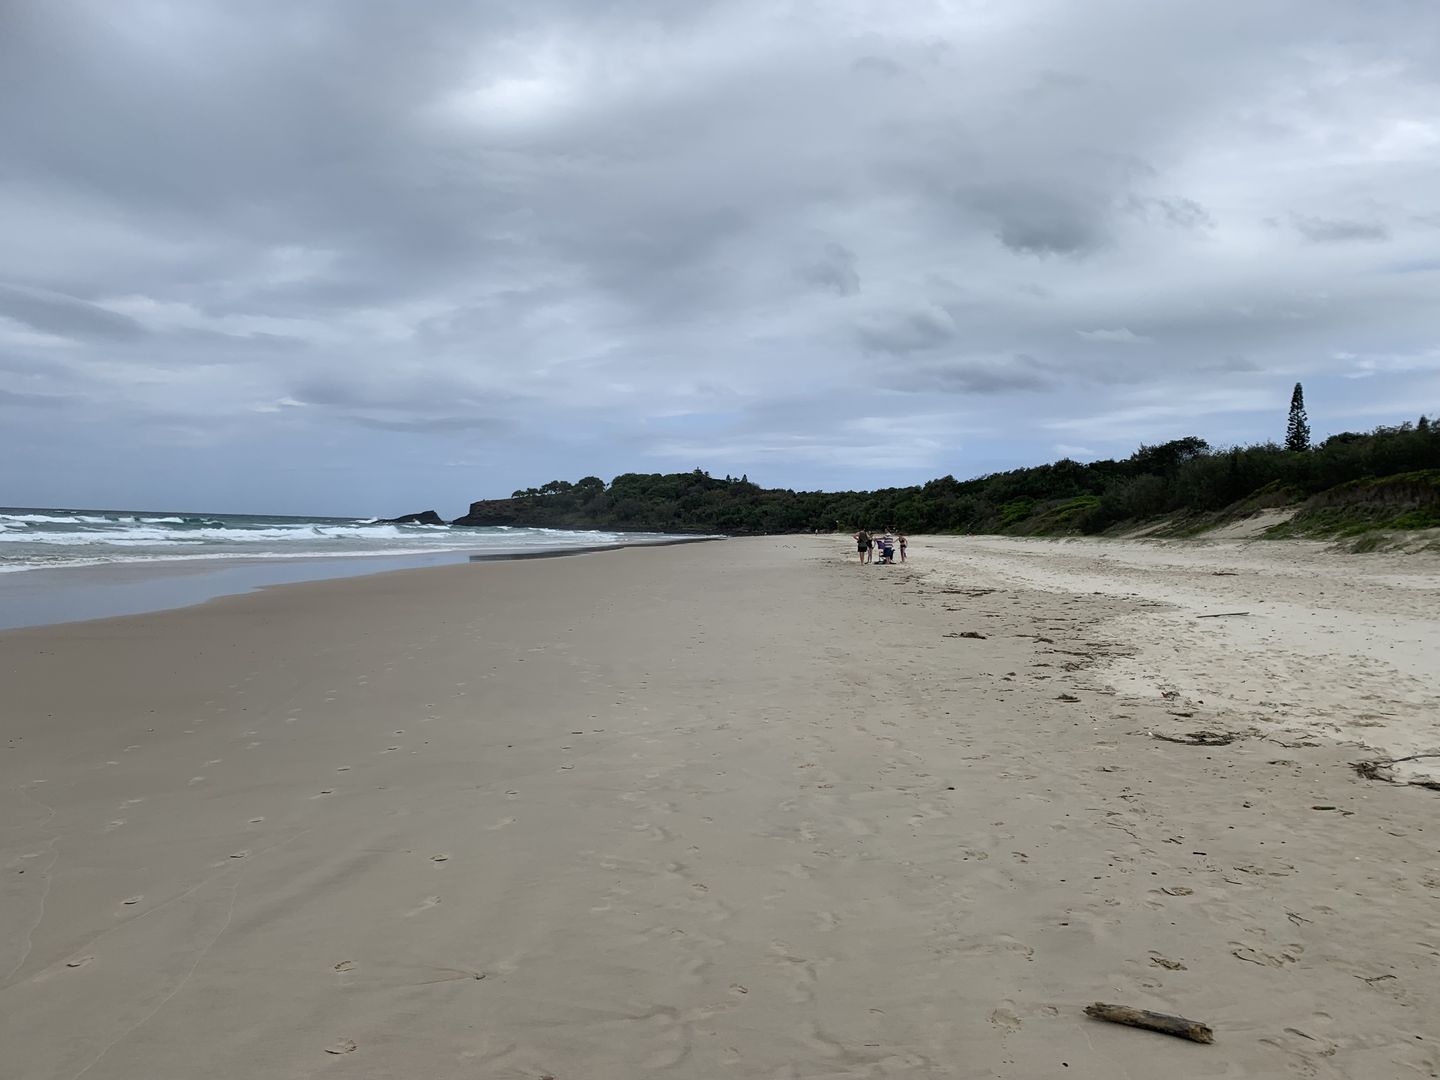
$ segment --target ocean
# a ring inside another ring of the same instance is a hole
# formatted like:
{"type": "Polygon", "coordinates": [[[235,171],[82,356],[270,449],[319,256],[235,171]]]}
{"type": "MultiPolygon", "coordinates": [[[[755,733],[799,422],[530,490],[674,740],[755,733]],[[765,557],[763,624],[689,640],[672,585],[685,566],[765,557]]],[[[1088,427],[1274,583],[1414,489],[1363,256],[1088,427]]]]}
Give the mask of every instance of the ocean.
{"type": "Polygon", "coordinates": [[[278,585],[482,560],[691,539],[654,533],[382,524],[374,519],[32,508],[0,508],[0,630],[135,614],[193,605],[220,597],[278,585]]]}
{"type": "Polygon", "coordinates": [[[210,560],[267,560],[380,556],[414,556],[454,553],[509,555],[594,547],[665,539],[664,535],[540,529],[382,524],[371,519],[180,513],[133,510],[80,510],[33,508],[0,508],[0,573],[118,564],[162,564],[210,560]]]}

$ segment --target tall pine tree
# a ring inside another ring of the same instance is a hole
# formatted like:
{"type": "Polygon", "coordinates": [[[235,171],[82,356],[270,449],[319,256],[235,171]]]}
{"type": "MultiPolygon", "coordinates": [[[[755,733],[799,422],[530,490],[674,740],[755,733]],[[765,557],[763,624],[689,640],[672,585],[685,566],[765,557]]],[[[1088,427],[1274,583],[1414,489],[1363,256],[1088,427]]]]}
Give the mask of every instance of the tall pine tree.
{"type": "Polygon", "coordinates": [[[1303,389],[1301,383],[1297,382],[1292,393],[1285,445],[1287,450],[1300,452],[1307,451],[1310,447],[1311,434],[1304,403],[1303,389]]]}

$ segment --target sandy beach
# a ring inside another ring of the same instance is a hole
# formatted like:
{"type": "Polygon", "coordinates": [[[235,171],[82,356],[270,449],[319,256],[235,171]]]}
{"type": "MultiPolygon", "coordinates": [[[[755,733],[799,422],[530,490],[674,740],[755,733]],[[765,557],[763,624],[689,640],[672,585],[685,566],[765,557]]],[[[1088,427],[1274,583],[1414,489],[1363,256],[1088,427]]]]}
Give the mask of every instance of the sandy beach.
{"type": "MultiPolygon", "coordinates": [[[[528,562],[451,566],[279,587],[180,610],[0,633],[0,1075],[18,1080],[291,1080],[318,1076],[618,1080],[650,1075],[695,1078],[1400,1078],[1440,1076],[1440,792],[1359,777],[1352,761],[1440,751],[1440,558],[1338,554],[1316,545],[913,539],[909,565],[861,568],[847,539],[781,536],[528,562]],[[1177,1013],[1214,1026],[1215,1044],[1202,1045],[1088,1019],[1081,1010],[1095,1000],[1177,1013]]],[[[1439,771],[1419,758],[1393,775],[1422,783],[1439,771]]]]}

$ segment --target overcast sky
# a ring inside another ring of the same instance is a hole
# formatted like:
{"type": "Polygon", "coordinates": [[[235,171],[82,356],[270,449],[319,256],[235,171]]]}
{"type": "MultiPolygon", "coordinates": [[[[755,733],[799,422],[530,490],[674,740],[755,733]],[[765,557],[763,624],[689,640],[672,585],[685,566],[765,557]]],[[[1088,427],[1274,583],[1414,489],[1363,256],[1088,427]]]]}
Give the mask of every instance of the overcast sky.
{"type": "Polygon", "coordinates": [[[1219,445],[1282,437],[1292,383],[1304,380],[1316,437],[1440,411],[1440,12],[1435,0],[883,0],[426,0],[0,0],[0,503],[328,513],[462,511],[466,502],[559,478],[696,468],[794,488],[887,486],[1071,457],[1125,456],[1138,444],[1196,433],[1219,445]]]}

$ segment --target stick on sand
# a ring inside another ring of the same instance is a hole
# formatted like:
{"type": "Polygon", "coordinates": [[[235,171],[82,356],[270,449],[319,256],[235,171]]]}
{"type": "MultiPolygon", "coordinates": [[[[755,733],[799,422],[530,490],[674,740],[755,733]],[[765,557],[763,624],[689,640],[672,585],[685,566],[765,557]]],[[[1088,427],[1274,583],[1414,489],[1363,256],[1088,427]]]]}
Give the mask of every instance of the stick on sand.
{"type": "Polygon", "coordinates": [[[1219,613],[1198,615],[1196,617],[1201,619],[1237,616],[1247,616],[1251,613],[1248,611],[1238,611],[1234,612],[1225,612],[1219,613]]]}
{"type": "Polygon", "coordinates": [[[1213,1031],[1209,1026],[1177,1016],[1097,1002],[1085,1008],[1085,1013],[1094,1018],[1118,1024],[1151,1030],[1205,1044],[1213,1043],[1213,1031]]]}

